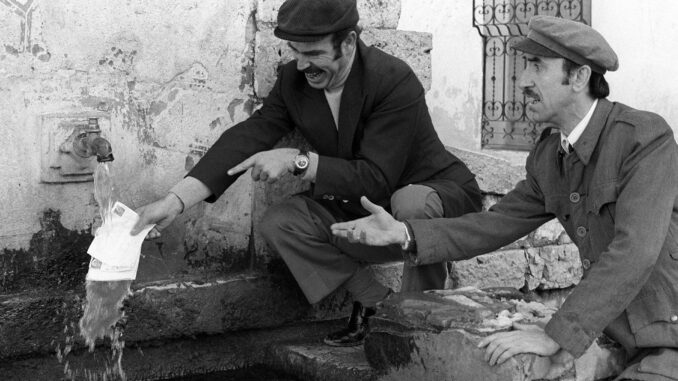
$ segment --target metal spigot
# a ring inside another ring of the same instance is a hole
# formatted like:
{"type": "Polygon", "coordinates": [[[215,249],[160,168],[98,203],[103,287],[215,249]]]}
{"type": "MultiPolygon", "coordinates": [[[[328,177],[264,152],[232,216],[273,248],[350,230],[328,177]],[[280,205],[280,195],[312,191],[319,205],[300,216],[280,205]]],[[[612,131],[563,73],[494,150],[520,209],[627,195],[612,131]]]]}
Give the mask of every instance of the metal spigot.
{"type": "Polygon", "coordinates": [[[98,162],[104,162],[113,161],[114,159],[110,142],[104,138],[93,134],[100,133],[100,131],[97,118],[89,118],[88,125],[88,130],[80,130],[73,141],[73,153],[82,158],[87,158],[96,155],[98,162]]]}

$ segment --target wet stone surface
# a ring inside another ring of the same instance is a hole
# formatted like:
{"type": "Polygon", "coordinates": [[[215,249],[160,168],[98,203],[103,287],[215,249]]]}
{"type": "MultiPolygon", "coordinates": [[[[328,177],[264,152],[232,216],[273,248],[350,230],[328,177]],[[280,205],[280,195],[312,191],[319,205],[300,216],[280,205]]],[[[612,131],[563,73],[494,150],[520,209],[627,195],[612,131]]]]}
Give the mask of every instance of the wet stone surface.
{"type": "Polygon", "coordinates": [[[484,349],[478,349],[477,344],[484,337],[493,333],[518,329],[542,329],[557,309],[553,306],[548,306],[530,299],[515,289],[501,288],[482,290],[470,287],[450,290],[436,290],[423,293],[411,293],[395,294],[380,304],[371,325],[371,332],[365,343],[366,360],[379,372],[379,381],[420,380],[439,380],[443,379],[473,381],[512,380],[602,380],[619,372],[622,356],[621,350],[612,343],[595,344],[579,359],[573,360],[558,353],[550,358],[527,354],[515,356],[501,365],[490,366],[484,359],[484,349]]]}

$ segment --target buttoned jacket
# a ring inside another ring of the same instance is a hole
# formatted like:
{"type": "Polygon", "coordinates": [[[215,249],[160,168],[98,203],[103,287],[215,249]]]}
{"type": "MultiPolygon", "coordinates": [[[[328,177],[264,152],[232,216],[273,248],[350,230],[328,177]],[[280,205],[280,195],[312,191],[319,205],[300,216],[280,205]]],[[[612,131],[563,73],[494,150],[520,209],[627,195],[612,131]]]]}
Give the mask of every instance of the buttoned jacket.
{"type": "MultiPolygon", "coordinates": [[[[310,194],[330,209],[351,218],[367,214],[358,201],[364,195],[387,208],[393,191],[408,184],[422,184],[431,186],[440,193],[445,209],[458,194],[453,191],[454,187],[474,180],[474,176],[462,162],[445,149],[433,126],[425,100],[425,91],[411,68],[401,60],[374,47],[368,47],[358,39],[358,49],[342,94],[337,128],[323,90],[311,88],[303,73],[297,70],[295,60],[282,67],[273,88],[261,107],[249,118],[225,131],[188,175],[196,178],[208,186],[212,193],[207,202],[215,201],[239,176],[229,176],[226,171],[257,152],[270,149],[284,136],[296,127],[319,155],[317,174],[310,194]]],[[[476,202],[480,205],[479,191],[476,202]]]]}
{"type": "Polygon", "coordinates": [[[410,221],[418,246],[417,255],[410,260],[420,264],[449,260],[465,259],[497,249],[527,234],[548,220],[557,218],[578,248],[584,269],[584,276],[546,327],[547,334],[575,356],[581,355],[606,326],[625,311],[639,347],[678,347],[678,151],[672,130],[657,114],[635,110],[622,104],[601,100],[583,134],[574,145],[574,152],[565,155],[559,148],[559,134],[545,134],[526,160],[526,179],[489,210],[452,219],[429,221],[410,221]]]}

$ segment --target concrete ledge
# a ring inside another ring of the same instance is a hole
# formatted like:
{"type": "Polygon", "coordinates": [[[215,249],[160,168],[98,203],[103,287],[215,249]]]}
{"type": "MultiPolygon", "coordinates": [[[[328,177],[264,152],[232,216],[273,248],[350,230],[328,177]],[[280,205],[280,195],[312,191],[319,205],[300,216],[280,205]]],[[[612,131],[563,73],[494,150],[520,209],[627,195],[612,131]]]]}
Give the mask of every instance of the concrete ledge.
{"type": "Polygon", "coordinates": [[[365,347],[367,361],[380,373],[379,381],[438,380],[490,381],[565,380],[590,381],[603,379],[619,373],[623,359],[623,351],[617,346],[608,343],[602,346],[595,343],[579,359],[573,359],[562,351],[549,357],[526,354],[515,356],[500,365],[490,366],[484,359],[485,350],[477,348],[477,344],[483,337],[496,332],[520,329],[540,329],[549,320],[555,309],[536,302],[529,302],[519,299],[520,293],[504,289],[485,291],[472,288],[453,290],[439,290],[425,293],[408,293],[392,295],[381,304],[374,319],[371,334],[366,338],[365,347]]]}
{"type": "Polygon", "coordinates": [[[316,344],[294,345],[284,345],[274,346],[271,351],[271,355],[269,364],[274,368],[296,376],[303,380],[342,381],[351,381],[360,380],[369,381],[376,380],[377,374],[373,368],[368,363],[362,346],[340,348],[327,346],[321,343],[316,344]]]}
{"type": "MultiPolygon", "coordinates": [[[[272,277],[253,272],[237,274],[211,281],[191,282],[168,282],[133,286],[133,295],[124,303],[127,317],[123,339],[129,344],[150,340],[162,340],[206,334],[217,334],[237,330],[276,327],[293,322],[337,318],[345,313],[349,300],[338,294],[317,306],[310,306],[291,279],[272,277]]],[[[23,294],[4,296],[0,300],[0,359],[39,353],[54,353],[58,344],[63,348],[68,337],[78,336],[77,324],[82,314],[84,295],[78,292],[64,292],[45,295],[23,294]]],[[[76,338],[74,349],[85,347],[80,339],[76,338]]]]}
{"type": "MultiPolygon", "coordinates": [[[[214,336],[202,336],[185,340],[144,342],[126,346],[123,353],[122,366],[128,381],[143,380],[157,380],[190,375],[195,375],[241,369],[256,366],[271,367],[279,363],[277,356],[283,356],[282,348],[286,345],[296,345],[300,343],[319,342],[327,332],[335,330],[342,326],[344,322],[330,321],[319,323],[299,325],[269,330],[246,331],[214,336]]],[[[59,380],[64,378],[64,367],[67,360],[76,379],[102,379],[91,377],[83,377],[88,373],[99,377],[109,364],[110,352],[107,348],[98,348],[93,354],[81,349],[73,351],[60,363],[54,355],[49,356],[25,358],[20,360],[0,362],[0,376],[4,381],[25,380],[59,380]]],[[[331,380],[349,380],[336,378],[331,380]]]]}

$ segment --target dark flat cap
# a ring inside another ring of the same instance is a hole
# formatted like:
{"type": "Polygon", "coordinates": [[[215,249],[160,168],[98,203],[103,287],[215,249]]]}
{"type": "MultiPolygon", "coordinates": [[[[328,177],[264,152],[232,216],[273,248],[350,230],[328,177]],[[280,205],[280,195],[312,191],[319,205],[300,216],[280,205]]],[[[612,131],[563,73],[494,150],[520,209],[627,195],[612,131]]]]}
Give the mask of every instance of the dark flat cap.
{"type": "Polygon", "coordinates": [[[589,65],[594,72],[604,74],[607,70],[614,71],[618,68],[618,59],[616,54],[601,34],[592,28],[580,22],[549,16],[534,16],[529,20],[527,37],[513,46],[514,49],[530,54],[545,57],[556,57],[568,59],[580,65],[589,65]]]}
{"type": "Polygon", "coordinates": [[[311,42],[320,40],[327,35],[356,26],[359,20],[359,16],[355,0],[286,0],[280,7],[277,18],[278,25],[274,30],[275,36],[284,40],[302,42],[311,42]]]}

